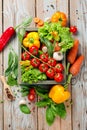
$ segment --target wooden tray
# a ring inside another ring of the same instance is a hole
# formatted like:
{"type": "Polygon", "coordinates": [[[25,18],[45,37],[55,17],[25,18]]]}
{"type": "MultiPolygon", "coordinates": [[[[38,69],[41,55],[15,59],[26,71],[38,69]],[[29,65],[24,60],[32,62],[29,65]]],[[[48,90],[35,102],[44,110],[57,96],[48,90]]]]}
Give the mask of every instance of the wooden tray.
{"type": "MultiPolygon", "coordinates": [[[[62,61],[62,63],[64,67],[65,68],[63,73],[64,75],[64,79],[61,83],[60,81],[59,83],[53,80],[48,79],[48,80],[39,81],[35,83],[30,84],[28,83],[22,82],[21,79],[21,68],[20,64],[19,64],[18,65],[18,83],[21,85],[50,85],[61,84],[65,84],[66,80],[66,72],[65,74],[66,68],[66,55],[64,52],[64,57],[62,61]]],[[[18,53],[19,57],[19,63],[20,63],[21,59],[21,54],[22,50],[21,45],[22,43],[19,42],[19,48],[18,46],[19,51],[18,49],[19,55],[18,53]]],[[[35,31],[37,31],[37,28],[28,28],[30,29],[26,29],[26,31],[30,32],[35,31]]]]}

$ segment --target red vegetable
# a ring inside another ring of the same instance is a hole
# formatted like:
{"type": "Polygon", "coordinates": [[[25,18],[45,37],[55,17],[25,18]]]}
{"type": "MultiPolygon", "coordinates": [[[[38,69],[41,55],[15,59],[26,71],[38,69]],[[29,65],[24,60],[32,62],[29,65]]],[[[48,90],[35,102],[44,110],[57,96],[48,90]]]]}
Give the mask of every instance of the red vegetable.
{"type": "Polygon", "coordinates": [[[40,71],[45,73],[48,69],[48,65],[47,65],[43,63],[41,65],[40,63],[39,69],[40,71]]]}
{"type": "Polygon", "coordinates": [[[71,26],[70,28],[70,32],[72,32],[74,34],[78,33],[77,32],[77,27],[75,26],[71,26]]]}
{"type": "Polygon", "coordinates": [[[62,82],[64,78],[63,74],[61,73],[56,73],[54,77],[54,80],[57,82],[62,82]]]}
{"type": "Polygon", "coordinates": [[[15,33],[15,29],[12,27],[10,27],[5,30],[0,38],[0,53],[2,51],[7,44],[8,42],[15,33]]]}
{"type": "Polygon", "coordinates": [[[34,101],[35,99],[35,94],[29,93],[28,96],[28,100],[30,101],[34,101]]]}
{"type": "Polygon", "coordinates": [[[76,76],[79,72],[83,61],[84,60],[84,56],[82,55],[81,54],[70,68],[70,74],[71,72],[72,76],[76,76]]]}
{"type": "Polygon", "coordinates": [[[35,89],[34,88],[30,88],[29,94],[30,93],[35,95],[35,89]]]}
{"type": "Polygon", "coordinates": [[[40,65],[40,61],[36,58],[32,58],[31,61],[31,65],[34,67],[38,67],[40,65]]]}
{"type": "Polygon", "coordinates": [[[56,72],[63,72],[64,68],[63,64],[61,63],[57,63],[54,69],[55,69],[56,72]]]}
{"type": "Polygon", "coordinates": [[[48,62],[48,55],[45,53],[44,53],[40,55],[40,59],[45,62],[48,62]]]}
{"type": "Polygon", "coordinates": [[[54,69],[50,68],[46,71],[47,78],[48,77],[51,79],[55,78],[54,77],[55,72],[54,69]]]}
{"type": "Polygon", "coordinates": [[[49,58],[48,63],[50,66],[54,67],[56,64],[56,60],[52,58],[49,58]]]}
{"type": "Polygon", "coordinates": [[[29,53],[25,51],[26,52],[23,52],[21,56],[22,60],[25,60],[23,61],[28,60],[30,59],[30,54],[29,53]]]}
{"type": "Polygon", "coordinates": [[[70,50],[67,56],[67,59],[70,64],[73,64],[76,58],[78,50],[79,44],[79,40],[77,38],[74,42],[74,45],[70,50]]]}
{"type": "Polygon", "coordinates": [[[38,47],[36,46],[31,46],[33,47],[29,48],[29,52],[34,55],[37,55],[38,53],[38,47]]]}

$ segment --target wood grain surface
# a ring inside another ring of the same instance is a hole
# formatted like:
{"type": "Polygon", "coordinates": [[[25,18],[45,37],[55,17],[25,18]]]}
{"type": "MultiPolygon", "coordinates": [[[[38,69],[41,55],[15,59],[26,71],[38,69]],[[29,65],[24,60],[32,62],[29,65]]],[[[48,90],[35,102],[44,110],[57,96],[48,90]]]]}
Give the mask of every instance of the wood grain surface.
{"type": "MultiPolygon", "coordinates": [[[[65,12],[67,16],[68,20],[68,26],[73,25],[77,26],[78,30],[78,35],[74,36],[74,37],[79,39],[80,43],[78,55],[82,54],[85,56],[85,60],[82,66],[81,71],[78,76],[72,79],[72,85],[70,86],[70,90],[72,94],[72,100],[73,104],[71,106],[67,107],[66,106],[67,111],[67,115],[66,119],[63,120],[58,117],[59,118],[56,118],[54,123],[52,126],[48,126],[46,122],[45,115],[46,108],[40,108],[38,109],[35,105],[35,103],[30,104],[32,103],[27,102],[29,106],[31,110],[32,108],[32,113],[29,115],[24,115],[24,114],[20,112],[18,102],[19,104],[20,99],[22,98],[20,93],[19,92],[20,87],[16,87],[16,86],[12,88],[15,93],[17,93],[16,100],[13,102],[8,102],[5,97],[3,91],[3,86],[0,81],[0,100],[4,100],[4,103],[0,103],[0,130],[55,130],[87,130],[87,37],[87,0],[58,0],[0,0],[0,35],[6,28],[10,26],[14,26],[14,27],[20,23],[26,17],[30,17],[30,16],[34,17],[37,16],[44,20],[50,17],[54,12],[59,11],[65,12]]],[[[18,54],[18,41],[17,37],[13,37],[13,38],[5,48],[0,54],[0,75],[4,75],[4,71],[7,67],[8,63],[8,56],[10,44],[18,54]]],[[[34,23],[32,23],[31,27],[35,27],[34,23]]],[[[69,102],[65,105],[68,106],[69,102]]],[[[24,99],[27,100],[26,98],[24,99]]]]}

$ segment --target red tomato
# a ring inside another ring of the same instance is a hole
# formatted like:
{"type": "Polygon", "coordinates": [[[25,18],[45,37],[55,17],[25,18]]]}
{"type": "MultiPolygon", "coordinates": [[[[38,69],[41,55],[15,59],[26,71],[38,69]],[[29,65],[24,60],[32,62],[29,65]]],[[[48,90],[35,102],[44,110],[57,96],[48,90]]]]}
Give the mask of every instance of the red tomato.
{"type": "Polygon", "coordinates": [[[54,77],[54,80],[57,82],[62,82],[64,78],[63,74],[61,73],[56,73],[54,77]]]}
{"type": "Polygon", "coordinates": [[[31,46],[33,47],[29,48],[30,53],[34,55],[37,55],[38,53],[38,47],[36,46],[31,46]]]}
{"type": "Polygon", "coordinates": [[[51,79],[55,78],[54,77],[55,72],[54,69],[50,68],[46,71],[47,78],[48,77],[51,79]]]}
{"type": "Polygon", "coordinates": [[[52,58],[49,58],[48,63],[50,66],[54,67],[56,64],[56,60],[52,58]]]}
{"type": "Polygon", "coordinates": [[[28,100],[30,101],[34,101],[35,99],[35,94],[29,93],[28,96],[28,100]]]}
{"type": "Polygon", "coordinates": [[[38,67],[40,65],[40,61],[36,58],[32,58],[31,61],[31,65],[34,67],[38,67]]]}
{"type": "Polygon", "coordinates": [[[63,72],[64,68],[63,64],[61,63],[57,63],[55,67],[55,71],[58,72],[63,72]]]}
{"type": "Polygon", "coordinates": [[[25,60],[23,61],[28,60],[30,59],[30,54],[29,53],[25,51],[25,53],[24,51],[21,55],[22,60],[25,60]]]}
{"type": "Polygon", "coordinates": [[[77,32],[77,27],[75,26],[71,26],[70,28],[70,32],[72,32],[74,34],[78,33],[77,32]]]}
{"type": "Polygon", "coordinates": [[[35,89],[33,88],[31,88],[29,92],[31,94],[35,94],[35,89]]]}
{"type": "Polygon", "coordinates": [[[48,62],[48,55],[44,53],[40,55],[40,59],[45,62],[48,62]]]}
{"type": "Polygon", "coordinates": [[[47,65],[43,63],[41,65],[40,63],[39,69],[40,71],[45,73],[48,69],[48,65],[47,65]]]}

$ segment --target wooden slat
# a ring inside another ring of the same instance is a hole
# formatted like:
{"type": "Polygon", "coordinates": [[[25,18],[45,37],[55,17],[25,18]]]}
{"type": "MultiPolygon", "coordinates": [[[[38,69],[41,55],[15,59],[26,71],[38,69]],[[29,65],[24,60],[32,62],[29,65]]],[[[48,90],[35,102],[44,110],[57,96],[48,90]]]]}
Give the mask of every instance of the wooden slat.
{"type": "MultiPolygon", "coordinates": [[[[59,11],[65,12],[68,18],[68,0],[64,1],[60,0],[53,0],[55,1],[51,0],[47,0],[49,1],[45,0],[44,1],[42,0],[37,0],[37,6],[36,11],[37,9],[37,13],[36,15],[44,20],[49,17],[51,17],[54,12],[59,11]]],[[[59,117],[55,120],[54,124],[50,127],[49,128],[46,122],[45,113],[45,109],[39,108],[38,111],[38,130],[42,130],[40,129],[47,130],[54,130],[52,129],[59,130],[71,130],[71,107],[67,107],[69,108],[65,107],[67,108],[67,116],[65,120],[61,120],[59,117]],[[42,119],[42,123],[41,121],[42,119]]]]}
{"type": "MultiPolygon", "coordinates": [[[[15,101],[11,103],[10,103],[6,101],[5,100],[4,107],[4,130],[33,130],[37,129],[37,109],[36,107],[34,108],[34,103],[30,105],[31,104],[28,104],[31,110],[33,109],[35,109],[31,112],[31,115],[26,115],[22,113],[21,112],[19,109],[19,104],[18,104],[21,99],[21,95],[17,91],[17,88],[13,88],[15,92],[17,92],[17,94],[16,101],[15,101]]],[[[35,0],[6,0],[8,1],[4,1],[4,31],[7,27],[11,26],[15,26],[19,24],[26,17],[34,16],[35,14],[35,0]]],[[[4,69],[8,68],[7,67],[7,63],[9,50],[9,45],[13,45],[12,46],[18,54],[18,43],[17,38],[14,38],[5,49],[4,52],[4,69]]]]}
{"type": "MultiPolygon", "coordinates": [[[[3,128],[3,105],[4,104],[0,103],[0,114],[1,112],[0,117],[0,130],[4,129],[3,128]]],[[[0,37],[2,33],[2,0],[0,0],[0,37]]],[[[2,71],[3,66],[2,59],[2,52],[0,52],[0,74],[1,76],[3,72],[2,71]]],[[[0,83],[0,101],[4,100],[3,99],[3,97],[2,90],[3,92],[1,81],[0,83]]]]}
{"type": "Polygon", "coordinates": [[[79,41],[80,41],[79,54],[80,56],[81,52],[85,57],[85,60],[80,73],[79,74],[74,80],[73,78],[72,84],[73,82],[72,89],[72,95],[73,101],[72,114],[73,126],[73,130],[86,130],[87,128],[87,37],[86,39],[87,35],[87,23],[86,25],[87,21],[87,1],[82,1],[76,0],[78,1],[73,0],[73,1],[71,0],[70,3],[70,21],[71,19],[70,24],[72,25],[76,25],[78,29],[78,35],[75,36],[78,37],[79,41]]]}

